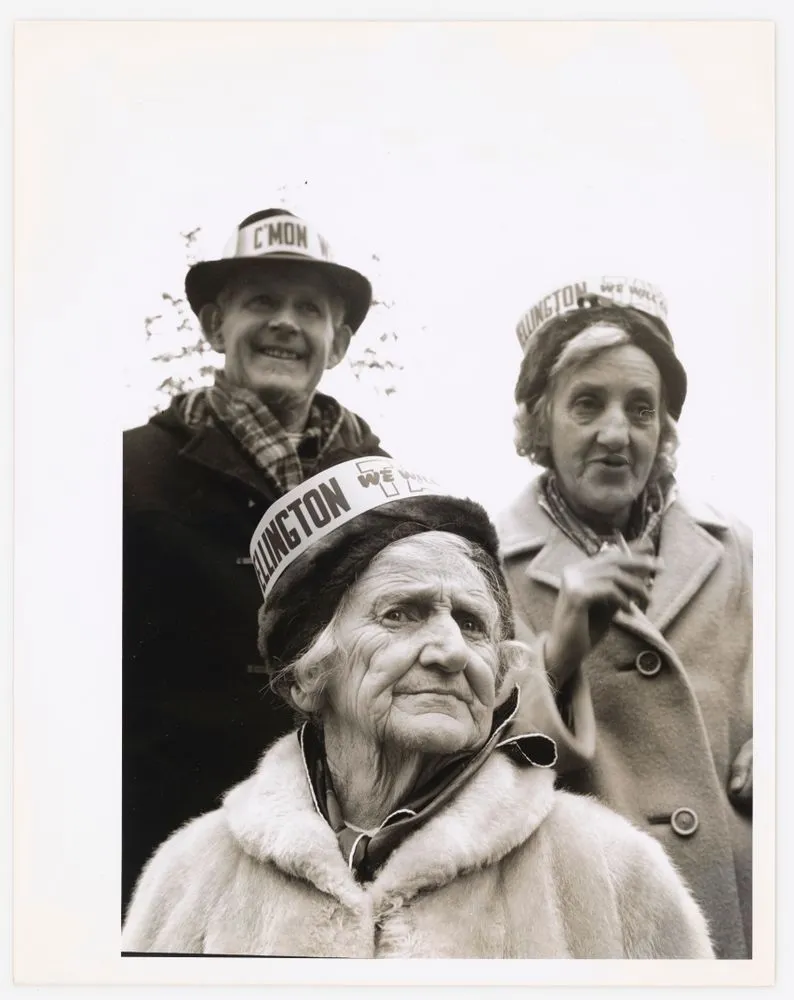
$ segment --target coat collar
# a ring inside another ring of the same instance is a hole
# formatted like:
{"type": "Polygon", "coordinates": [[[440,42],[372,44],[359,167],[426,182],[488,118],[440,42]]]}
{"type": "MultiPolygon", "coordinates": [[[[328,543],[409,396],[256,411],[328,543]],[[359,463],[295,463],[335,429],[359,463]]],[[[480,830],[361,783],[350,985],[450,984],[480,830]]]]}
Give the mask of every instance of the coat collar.
{"type": "Polygon", "coordinates": [[[252,461],[248,460],[240,447],[236,445],[230,434],[222,429],[213,425],[209,425],[190,432],[191,436],[180,452],[180,456],[190,461],[197,463],[225,476],[233,478],[261,493],[271,494],[274,490],[278,491],[277,485],[264,471],[255,467],[252,461]]]}
{"type": "Polygon", "coordinates": [[[286,873],[308,881],[353,908],[368,894],[383,904],[396,896],[406,900],[424,889],[444,885],[466,869],[494,863],[526,840],[544,819],[553,806],[554,771],[514,766],[504,755],[493,755],[445,808],[407,838],[392,853],[372,883],[359,885],[348,868],[332,829],[316,810],[295,732],[279,740],[264,756],[254,775],[228,793],[223,804],[230,830],[244,851],[261,862],[270,862],[286,873]]]}
{"type": "Polygon", "coordinates": [[[154,415],[151,422],[175,435],[181,444],[179,457],[204,467],[226,478],[232,479],[259,493],[271,498],[281,492],[274,480],[247,457],[230,432],[214,421],[196,426],[186,423],[185,412],[191,394],[181,394],[173,399],[167,409],[154,415]]]}
{"type": "MultiPolygon", "coordinates": [[[[248,457],[229,431],[215,422],[196,428],[187,425],[181,414],[183,396],[174,400],[168,410],[157,415],[153,420],[167,427],[178,427],[186,440],[179,453],[180,457],[203,466],[223,476],[232,478],[271,498],[282,491],[275,480],[248,457]]],[[[315,398],[338,410],[338,420],[335,428],[323,445],[318,467],[325,468],[351,457],[375,453],[382,454],[379,440],[364,421],[346,409],[333,397],[317,392],[315,398]]]]}
{"type": "MultiPolygon", "coordinates": [[[[658,644],[665,644],[660,633],[693,597],[712,573],[722,557],[723,547],[719,537],[728,527],[727,521],[706,505],[678,498],[664,515],[659,554],[665,565],[655,583],[647,612],[617,613],[614,622],[658,644]]],[[[558,528],[538,503],[538,483],[534,480],[497,519],[502,556],[506,560],[520,556],[534,556],[526,570],[530,578],[556,589],[560,587],[562,572],[567,566],[584,558],[582,551],[558,528]]]]}
{"type": "Polygon", "coordinates": [[[265,754],[251,777],[228,792],[224,799],[223,807],[231,832],[245,852],[260,862],[269,862],[288,874],[309,881],[322,891],[353,907],[360,903],[362,889],[355,881],[342,855],[334,832],[316,808],[296,733],[292,732],[278,740],[265,754]]]}

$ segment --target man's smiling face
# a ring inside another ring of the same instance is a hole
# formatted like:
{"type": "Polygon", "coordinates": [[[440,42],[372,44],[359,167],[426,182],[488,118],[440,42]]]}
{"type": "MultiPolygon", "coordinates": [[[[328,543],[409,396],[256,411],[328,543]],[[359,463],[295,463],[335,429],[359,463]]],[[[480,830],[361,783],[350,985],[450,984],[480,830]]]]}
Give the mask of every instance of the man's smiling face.
{"type": "Polygon", "coordinates": [[[230,384],[254,391],[264,402],[301,401],[311,398],[325,370],[337,364],[343,358],[349,339],[350,331],[342,322],[343,304],[320,269],[307,264],[288,261],[269,261],[266,266],[255,264],[239,273],[226,286],[207,316],[201,316],[211,346],[225,355],[224,371],[230,384]]]}

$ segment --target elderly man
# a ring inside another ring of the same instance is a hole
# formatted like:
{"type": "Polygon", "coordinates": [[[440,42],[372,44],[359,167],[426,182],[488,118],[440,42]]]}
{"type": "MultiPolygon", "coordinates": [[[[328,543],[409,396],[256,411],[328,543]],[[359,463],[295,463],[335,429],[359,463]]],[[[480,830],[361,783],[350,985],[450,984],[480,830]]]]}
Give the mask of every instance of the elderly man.
{"type": "Polygon", "coordinates": [[[317,389],[324,372],[340,362],[371,304],[371,285],[362,274],[333,262],[328,244],[310,224],[279,208],[252,214],[239,225],[222,259],[197,263],[186,273],[186,294],[208,341],[225,358],[212,386],[176,397],[168,410],[124,435],[123,669],[123,781],[122,894],[125,906],[143,863],[164,837],[185,821],[217,805],[219,794],[251,771],[264,746],[293,727],[291,713],[268,694],[257,642],[258,583],[246,551],[253,529],[274,500],[320,471],[352,458],[384,453],[366,422],[317,389]]]}

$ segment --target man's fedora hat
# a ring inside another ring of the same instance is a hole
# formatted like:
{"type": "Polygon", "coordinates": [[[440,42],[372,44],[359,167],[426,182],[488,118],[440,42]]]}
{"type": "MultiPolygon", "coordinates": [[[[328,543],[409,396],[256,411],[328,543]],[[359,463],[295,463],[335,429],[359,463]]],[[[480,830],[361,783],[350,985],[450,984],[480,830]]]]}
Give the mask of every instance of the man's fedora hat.
{"type": "Polygon", "coordinates": [[[221,259],[198,262],[188,270],[185,281],[185,290],[191,307],[197,315],[204,304],[216,301],[218,294],[234,272],[253,261],[289,260],[295,262],[305,262],[321,269],[329,278],[345,303],[345,322],[354,333],[360,326],[366,316],[372,302],[372,290],[369,280],[357,271],[334,262],[329,244],[312,225],[283,209],[268,209],[250,215],[242,221],[227,244],[221,259]]]}

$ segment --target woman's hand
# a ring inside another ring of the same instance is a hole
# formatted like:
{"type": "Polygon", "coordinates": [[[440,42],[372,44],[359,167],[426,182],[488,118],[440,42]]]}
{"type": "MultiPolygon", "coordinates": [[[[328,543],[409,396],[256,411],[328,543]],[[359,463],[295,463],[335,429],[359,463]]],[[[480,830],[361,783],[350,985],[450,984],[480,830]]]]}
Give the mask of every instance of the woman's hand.
{"type": "Polygon", "coordinates": [[[565,683],[604,634],[618,609],[629,611],[633,602],[643,611],[648,605],[650,579],[662,566],[662,561],[655,557],[624,552],[611,548],[567,568],[563,573],[550,631],[545,641],[545,659],[547,671],[559,689],[565,683]]]}
{"type": "Polygon", "coordinates": [[[740,749],[732,765],[728,787],[730,797],[735,804],[746,808],[752,803],[753,789],[753,741],[751,737],[740,749]]]}

